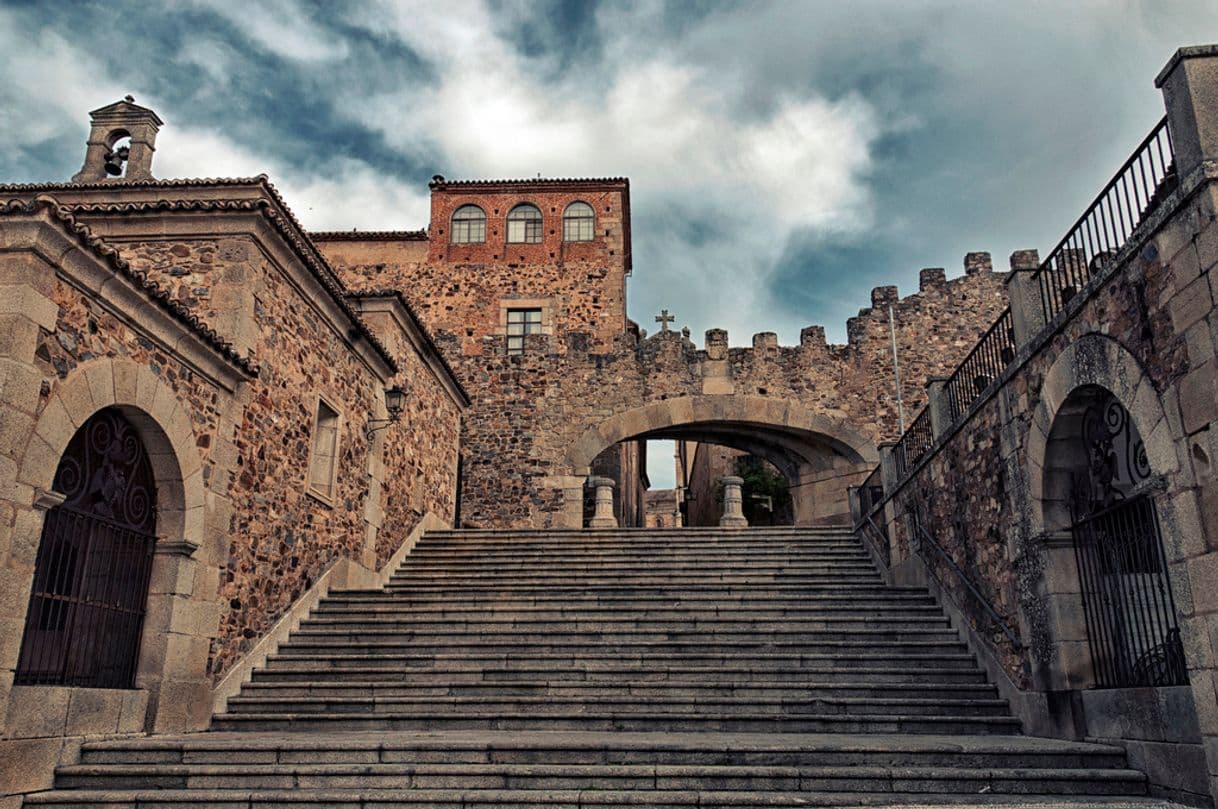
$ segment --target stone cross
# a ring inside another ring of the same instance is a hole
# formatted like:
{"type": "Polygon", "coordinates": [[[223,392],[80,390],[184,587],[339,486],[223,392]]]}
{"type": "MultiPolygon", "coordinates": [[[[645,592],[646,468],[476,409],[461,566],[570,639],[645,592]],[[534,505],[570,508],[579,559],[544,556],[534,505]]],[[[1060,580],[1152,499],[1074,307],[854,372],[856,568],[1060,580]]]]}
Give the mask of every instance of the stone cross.
{"type": "Polygon", "coordinates": [[[660,315],[655,317],[655,321],[661,324],[661,328],[662,332],[669,332],[669,323],[676,321],[674,317],[670,315],[667,309],[663,309],[660,315]]]}

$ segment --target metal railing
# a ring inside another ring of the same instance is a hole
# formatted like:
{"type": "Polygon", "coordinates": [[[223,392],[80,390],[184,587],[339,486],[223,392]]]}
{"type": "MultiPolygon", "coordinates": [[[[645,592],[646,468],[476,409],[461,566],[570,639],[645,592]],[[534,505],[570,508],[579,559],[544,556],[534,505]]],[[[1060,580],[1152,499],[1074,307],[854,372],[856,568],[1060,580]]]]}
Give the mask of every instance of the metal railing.
{"type": "Polygon", "coordinates": [[[1082,288],[1090,279],[1127,244],[1132,234],[1161,199],[1175,188],[1174,155],[1165,117],[1134,151],[1071,229],[1042,263],[1037,271],[1046,321],[1052,319],[1082,288]]]}
{"type": "MultiPolygon", "coordinates": [[[[905,521],[909,528],[913,546],[919,553],[923,547],[933,550],[937,558],[946,564],[991,625],[1004,635],[1015,650],[1023,649],[1023,645],[1007,618],[1003,616],[954,558],[934,537],[927,526],[927,520],[921,515],[921,502],[916,500],[914,505],[904,510],[905,521]]],[[[939,566],[924,558],[928,570],[945,592],[954,593],[958,591],[948,586],[939,574],[939,566]]],[[[986,631],[985,627],[978,625],[977,630],[986,631]]],[[[907,502],[913,498],[906,497],[907,502]]]]}
{"type": "Polygon", "coordinates": [[[882,480],[881,467],[877,466],[858,487],[857,493],[860,519],[870,514],[884,498],[884,493],[882,480]]]}
{"type": "Polygon", "coordinates": [[[47,512],[35,567],[35,575],[14,683],[25,685],[58,685],[99,688],[131,688],[134,676],[144,618],[155,537],[102,517],[62,505],[47,512]]]}
{"type": "Polygon", "coordinates": [[[897,444],[894,450],[894,454],[899,472],[903,476],[930,450],[934,442],[932,427],[930,419],[930,410],[929,405],[915,418],[897,444]]]}
{"type": "Polygon", "coordinates": [[[1176,611],[1154,502],[1147,493],[1116,504],[1076,523],[1071,529],[1079,573],[1084,612],[1097,687],[1103,688],[1184,685],[1188,680],[1176,611]]]}
{"type": "Polygon", "coordinates": [[[994,383],[1015,359],[1017,349],[1015,343],[1011,310],[1007,307],[949,378],[945,386],[945,392],[953,421],[961,417],[989,386],[994,383]]]}

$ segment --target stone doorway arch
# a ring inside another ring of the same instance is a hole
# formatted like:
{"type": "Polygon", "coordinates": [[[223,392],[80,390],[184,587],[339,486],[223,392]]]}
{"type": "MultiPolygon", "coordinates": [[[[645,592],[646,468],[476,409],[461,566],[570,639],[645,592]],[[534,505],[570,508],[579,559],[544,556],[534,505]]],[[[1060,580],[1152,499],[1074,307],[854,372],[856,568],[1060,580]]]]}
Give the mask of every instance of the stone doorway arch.
{"type": "Polygon", "coordinates": [[[622,411],[585,430],[569,449],[563,462],[570,474],[565,523],[572,528],[582,524],[582,513],[577,515],[573,507],[582,500],[578,489],[598,454],[621,441],[653,439],[697,440],[742,450],[773,463],[792,483],[797,525],[845,523],[848,519],[847,487],[856,483],[879,462],[875,442],[842,417],[817,413],[796,402],[770,397],[739,395],[706,395],[669,398],[622,411]]]}
{"type": "MultiPolygon", "coordinates": [[[[206,675],[207,655],[214,628],[216,548],[205,540],[206,485],[191,418],[172,387],[149,368],[129,360],[105,358],[83,363],[53,388],[34,425],[32,437],[19,463],[18,478],[36,492],[21,536],[15,536],[10,564],[24,574],[23,604],[28,598],[46,513],[64,500],[55,490],[55,473],[73,435],[96,414],[108,408],[118,412],[132,427],[147,454],[156,496],[155,539],[146,606],[132,690],[101,691],[95,698],[109,707],[114,698],[122,704],[124,714],[133,713],[131,730],[192,730],[202,728],[210,716],[210,683],[206,675]]],[[[10,700],[39,700],[40,686],[13,690],[10,700]]],[[[17,649],[0,662],[10,672],[17,668],[17,649]]]]}

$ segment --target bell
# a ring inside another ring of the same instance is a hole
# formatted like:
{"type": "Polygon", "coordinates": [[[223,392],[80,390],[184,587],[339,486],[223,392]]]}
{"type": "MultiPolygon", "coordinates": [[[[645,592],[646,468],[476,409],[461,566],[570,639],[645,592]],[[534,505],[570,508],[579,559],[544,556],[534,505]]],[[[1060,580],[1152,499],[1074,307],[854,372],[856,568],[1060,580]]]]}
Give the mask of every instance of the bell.
{"type": "Polygon", "coordinates": [[[104,166],[105,170],[108,175],[117,177],[122,175],[124,170],[124,165],[128,159],[129,155],[129,147],[124,146],[116,150],[110,151],[106,156],[104,166]]]}

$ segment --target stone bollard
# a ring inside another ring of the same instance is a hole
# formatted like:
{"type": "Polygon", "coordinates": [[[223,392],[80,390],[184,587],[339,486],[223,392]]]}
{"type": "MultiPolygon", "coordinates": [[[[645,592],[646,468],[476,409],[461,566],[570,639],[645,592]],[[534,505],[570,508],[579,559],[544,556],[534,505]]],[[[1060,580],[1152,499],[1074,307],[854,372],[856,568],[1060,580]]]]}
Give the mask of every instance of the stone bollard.
{"type": "Polygon", "coordinates": [[[747,527],[748,523],[743,513],[742,487],[743,479],[735,476],[728,476],[721,479],[724,486],[724,512],[718,524],[722,527],[747,527]]]}
{"type": "Polygon", "coordinates": [[[594,514],[589,523],[589,528],[617,528],[618,524],[614,513],[613,490],[616,482],[608,478],[594,476],[589,479],[589,483],[595,488],[595,507],[594,514]]]}

